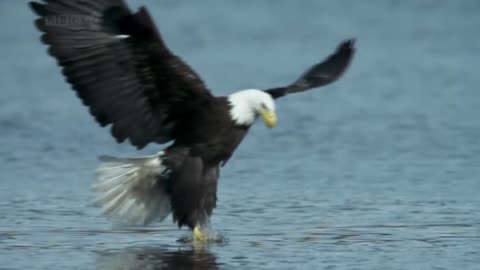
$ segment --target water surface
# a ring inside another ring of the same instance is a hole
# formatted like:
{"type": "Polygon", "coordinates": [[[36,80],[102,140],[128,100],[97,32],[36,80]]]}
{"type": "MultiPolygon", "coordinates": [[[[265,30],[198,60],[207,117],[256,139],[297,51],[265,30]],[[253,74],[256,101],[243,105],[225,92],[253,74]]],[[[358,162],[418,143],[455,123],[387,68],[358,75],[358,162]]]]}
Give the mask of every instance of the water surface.
{"type": "Polygon", "coordinates": [[[130,1],[134,7],[147,4],[169,45],[200,73],[215,94],[222,95],[244,88],[268,88],[287,84],[309,65],[322,59],[344,38],[357,37],[358,53],[350,69],[341,81],[327,88],[287,97],[277,103],[280,124],[269,131],[260,124],[254,128],[222,172],[219,190],[219,202],[211,224],[228,238],[225,243],[199,247],[175,242],[188,230],[178,230],[169,220],[146,228],[113,228],[91,204],[93,197],[89,189],[99,154],[137,155],[157,152],[162,147],[152,146],[138,154],[129,145],[116,145],[106,129],[99,128],[64,81],[53,59],[47,56],[32,25],[33,16],[23,1],[5,0],[0,2],[0,60],[0,139],[0,269],[477,269],[480,262],[480,165],[480,99],[478,70],[480,41],[480,2],[475,0],[455,1],[315,1],[202,1],[130,1]]]}

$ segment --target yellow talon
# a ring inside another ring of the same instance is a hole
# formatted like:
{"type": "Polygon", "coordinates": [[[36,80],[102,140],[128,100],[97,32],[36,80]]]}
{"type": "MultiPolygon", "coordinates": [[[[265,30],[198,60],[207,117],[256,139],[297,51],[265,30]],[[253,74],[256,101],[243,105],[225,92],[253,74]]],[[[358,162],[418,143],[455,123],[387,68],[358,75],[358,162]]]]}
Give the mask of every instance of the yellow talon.
{"type": "Polygon", "coordinates": [[[203,242],[207,242],[208,240],[207,238],[201,231],[198,227],[199,226],[195,226],[194,231],[193,229],[194,240],[197,240],[203,242]]]}

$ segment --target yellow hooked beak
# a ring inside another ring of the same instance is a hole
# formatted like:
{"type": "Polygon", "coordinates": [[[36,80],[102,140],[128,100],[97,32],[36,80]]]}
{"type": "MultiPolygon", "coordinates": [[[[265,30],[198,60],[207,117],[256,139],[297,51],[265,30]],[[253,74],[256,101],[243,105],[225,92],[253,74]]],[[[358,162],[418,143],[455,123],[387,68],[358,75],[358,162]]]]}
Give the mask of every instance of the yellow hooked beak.
{"type": "Polygon", "coordinates": [[[273,128],[276,124],[277,122],[277,118],[275,112],[269,110],[264,108],[263,108],[261,109],[260,109],[259,113],[262,118],[264,122],[269,128],[273,128]]]}

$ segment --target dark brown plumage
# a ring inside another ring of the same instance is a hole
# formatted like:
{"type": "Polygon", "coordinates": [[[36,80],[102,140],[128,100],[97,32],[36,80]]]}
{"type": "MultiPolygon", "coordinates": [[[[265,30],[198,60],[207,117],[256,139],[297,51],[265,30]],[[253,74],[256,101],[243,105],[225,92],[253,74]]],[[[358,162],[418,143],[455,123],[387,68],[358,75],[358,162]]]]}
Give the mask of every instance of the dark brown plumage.
{"type": "Polygon", "coordinates": [[[46,4],[31,2],[31,7],[41,17],[35,22],[38,29],[43,32],[42,41],[49,46],[49,53],[57,59],[67,80],[99,123],[103,126],[111,124],[112,135],[121,143],[128,138],[135,147],[142,148],[151,142],[164,143],[173,139],[173,133],[180,116],[184,117],[191,113],[192,106],[197,106],[213,98],[198,75],[178,57],[171,53],[162,40],[147,10],[143,7],[136,13],[132,13],[122,0],[48,0],[46,4]],[[62,18],[72,21],[62,22],[62,18]]]}
{"type": "MultiPolygon", "coordinates": [[[[43,0],[43,2],[30,2],[30,6],[39,17],[34,24],[43,33],[41,41],[49,46],[49,53],[56,58],[66,79],[101,126],[111,126],[111,132],[118,142],[129,140],[131,144],[140,149],[151,143],[174,142],[157,156],[133,159],[103,157],[96,189],[102,196],[100,200],[105,214],[125,215],[131,211],[145,211],[144,215],[136,216],[132,223],[147,224],[155,218],[164,218],[171,210],[175,222],[180,226],[186,225],[193,228],[207,224],[217,200],[216,193],[220,166],[229,159],[246,134],[254,120],[245,122],[234,117],[250,117],[248,113],[254,113],[256,118],[262,112],[269,125],[273,125],[276,120],[267,104],[259,101],[256,107],[241,99],[237,105],[230,97],[214,97],[198,75],[166,46],[145,7],[134,14],[122,0],[43,0]],[[247,106],[245,115],[235,111],[236,106],[247,106]],[[168,200],[164,200],[158,196],[167,196],[168,200]]],[[[353,40],[347,40],[339,45],[336,51],[323,62],[315,65],[291,85],[252,93],[268,101],[289,94],[303,91],[331,83],[338,79],[347,68],[354,54],[353,40]]]]}

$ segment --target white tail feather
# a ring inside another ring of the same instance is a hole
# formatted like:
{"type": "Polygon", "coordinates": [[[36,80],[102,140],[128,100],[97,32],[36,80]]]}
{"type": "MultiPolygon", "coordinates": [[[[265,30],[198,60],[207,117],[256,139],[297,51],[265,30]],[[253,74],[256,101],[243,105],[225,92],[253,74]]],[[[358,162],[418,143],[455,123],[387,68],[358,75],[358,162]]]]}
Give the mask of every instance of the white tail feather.
{"type": "Polygon", "coordinates": [[[168,177],[168,169],[162,162],[163,151],[156,155],[137,158],[120,158],[108,156],[100,156],[101,163],[97,170],[97,177],[96,181],[92,187],[92,190],[97,193],[96,204],[100,206],[103,213],[114,221],[129,225],[145,225],[150,223],[156,219],[163,220],[171,211],[169,196],[166,194],[164,184],[161,179],[168,177]]]}

